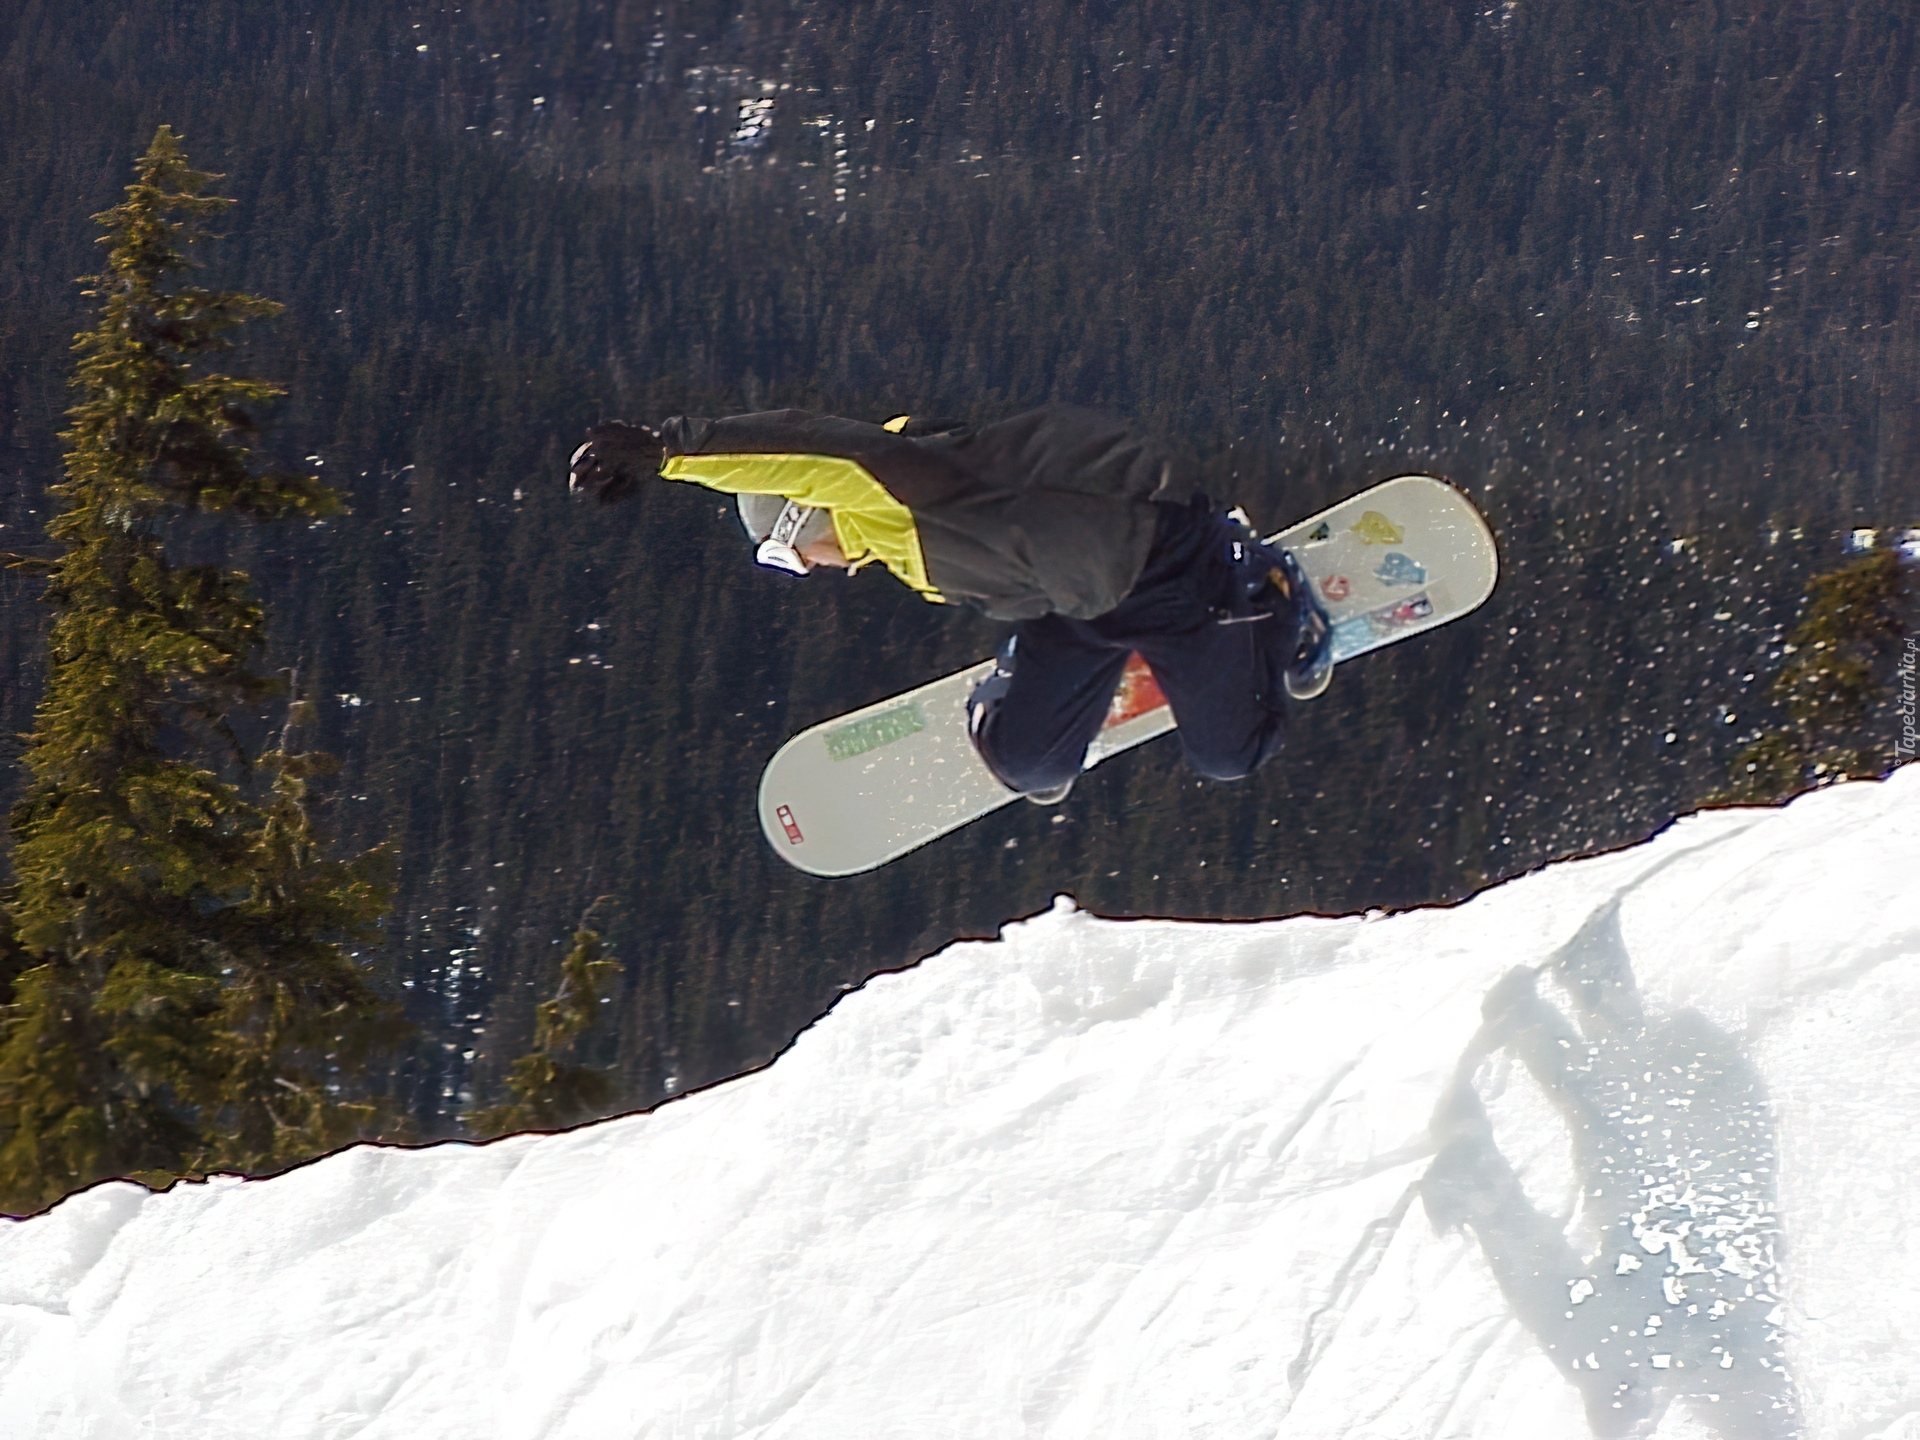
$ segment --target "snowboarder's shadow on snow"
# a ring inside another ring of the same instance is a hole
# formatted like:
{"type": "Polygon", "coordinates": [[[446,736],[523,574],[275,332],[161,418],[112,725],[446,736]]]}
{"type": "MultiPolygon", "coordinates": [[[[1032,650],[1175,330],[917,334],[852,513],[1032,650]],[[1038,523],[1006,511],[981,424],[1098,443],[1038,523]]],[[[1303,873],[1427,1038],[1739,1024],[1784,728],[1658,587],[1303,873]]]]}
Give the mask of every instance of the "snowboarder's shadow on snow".
{"type": "Polygon", "coordinates": [[[1774,1146],[1769,1103],[1760,1078],[1730,1037],[1694,1010],[1654,1018],[1643,1010],[1614,900],[1542,966],[1511,970],[1485,997],[1481,1024],[1431,1119],[1438,1154],[1419,1185],[1428,1216],[1438,1228],[1471,1228],[1508,1303],[1559,1369],[1578,1385],[1594,1436],[1649,1435],[1675,1398],[1724,1440],[1783,1440],[1800,1434],[1794,1390],[1776,1328],[1774,1146]],[[1575,1223],[1540,1211],[1501,1150],[1474,1075],[1503,1051],[1520,1063],[1567,1123],[1580,1190],[1575,1223]],[[1569,1002],[1565,1011],[1537,993],[1542,973],[1556,981],[1569,1002]],[[1578,1252],[1567,1233],[1583,1236],[1589,1253],[1578,1252]]]}

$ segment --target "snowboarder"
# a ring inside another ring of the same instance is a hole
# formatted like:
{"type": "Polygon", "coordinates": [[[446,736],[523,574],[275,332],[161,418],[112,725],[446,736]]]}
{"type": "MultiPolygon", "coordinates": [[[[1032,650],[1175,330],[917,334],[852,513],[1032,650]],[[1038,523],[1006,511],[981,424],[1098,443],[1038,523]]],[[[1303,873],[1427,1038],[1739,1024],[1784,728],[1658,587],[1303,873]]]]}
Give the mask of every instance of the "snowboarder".
{"type": "Polygon", "coordinates": [[[594,426],[570,460],[570,489],[609,504],[629,497],[648,473],[733,494],[760,564],[794,574],[877,563],[931,602],[966,602],[1017,627],[968,701],[969,733],[984,764],[1002,784],[1038,803],[1056,803],[1070,789],[1132,651],[1143,656],[1173,710],[1187,762],[1202,775],[1225,780],[1248,775],[1278,750],[1284,730],[1282,694],[1307,699],[1323,691],[1331,674],[1330,625],[1290,555],[1261,543],[1239,510],[1222,512],[1203,494],[1177,500],[1171,461],[1122,422],[1090,410],[1053,405],[982,427],[901,415],[878,425],[792,409],[709,420],[674,416],[655,430],[614,420],[594,426]]]}

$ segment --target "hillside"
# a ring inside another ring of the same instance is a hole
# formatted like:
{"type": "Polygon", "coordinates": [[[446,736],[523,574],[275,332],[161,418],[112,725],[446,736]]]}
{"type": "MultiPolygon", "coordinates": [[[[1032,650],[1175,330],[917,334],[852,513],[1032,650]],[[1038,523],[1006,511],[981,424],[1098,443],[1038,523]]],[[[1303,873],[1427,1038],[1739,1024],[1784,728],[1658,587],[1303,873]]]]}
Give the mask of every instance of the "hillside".
{"type": "Polygon", "coordinates": [[[851,993],[768,1069],[638,1115],[559,1134],[411,1151],[358,1147],[276,1179],[182,1185],[163,1195],[108,1182],[0,1233],[0,1414],[42,1440],[158,1434],[552,1439],[601,1436],[1340,1437],[1619,1435],[1637,1418],[1664,1437],[1908,1438],[1920,1401],[1920,1261],[1902,1194],[1920,1088],[1920,934],[1909,877],[1920,860],[1920,767],[1837,787],[1777,809],[1707,812],[1631,850],[1550,867],[1451,908],[1235,925],[1097,919],[1067,903],[851,993]]]}

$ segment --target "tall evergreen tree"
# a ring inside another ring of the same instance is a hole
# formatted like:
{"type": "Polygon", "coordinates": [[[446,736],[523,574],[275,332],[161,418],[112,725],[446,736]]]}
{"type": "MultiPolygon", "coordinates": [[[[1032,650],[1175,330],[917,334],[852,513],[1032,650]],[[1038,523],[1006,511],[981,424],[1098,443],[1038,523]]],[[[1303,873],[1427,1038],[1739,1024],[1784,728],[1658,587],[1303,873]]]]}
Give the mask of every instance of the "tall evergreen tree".
{"type": "Polygon", "coordinates": [[[386,904],[383,852],[328,860],[310,814],[307,781],[326,761],[291,744],[306,710],[295,698],[275,747],[250,755],[229,720],[260,707],[283,687],[249,666],[263,639],[264,615],[243,572],[168,560],[163,526],[180,515],[232,512],[254,521],[334,515],[340,502],[316,477],[259,465],[247,442],[276,387],[203,368],[245,321],[278,313],[273,301],[186,283],[187,247],[210,238],[202,226],[231,202],[203,193],[219,177],[190,169],[170,128],[160,127],[120,205],[95,216],[109,250],[105,274],[88,278],[100,321],[80,336],[59,510],[47,528],[60,553],[29,564],[48,576],[47,682],[24,757],[30,781],[11,814],[13,884],[5,895],[0,1003],[0,1206],[29,1210],[109,1173],[155,1178],[216,1168],[270,1169],[361,1133],[374,1117],[342,1096],[339,1069],[394,1030],[393,1009],[370,989],[347,947],[372,941],[386,904]]]}

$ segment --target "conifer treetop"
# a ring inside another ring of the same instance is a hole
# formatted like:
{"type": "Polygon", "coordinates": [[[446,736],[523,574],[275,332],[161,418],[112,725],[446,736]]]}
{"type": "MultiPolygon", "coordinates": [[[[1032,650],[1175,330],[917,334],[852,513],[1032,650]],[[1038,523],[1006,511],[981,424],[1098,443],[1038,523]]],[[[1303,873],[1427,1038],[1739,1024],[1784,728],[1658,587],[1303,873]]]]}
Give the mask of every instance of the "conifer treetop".
{"type": "Polygon", "coordinates": [[[83,397],[69,412],[67,479],[51,488],[69,507],[48,529],[52,538],[70,541],[92,523],[136,530],[167,511],[235,511],[259,520],[332,515],[342,509],[337,496],[314,475],[256,466],[247,440],[258,428],[254,410],[285,393],[278,385],[217,373],[195,374],[193,359],[230,349],[233,329],[249,320],[277,315],[283,307],[262,297],[178,282],[196,267],[185,250],[213,237],[203,223],[234,202],[202,193],[221,176],[189,167],[172,128],[162,124],[136,166],[137,178],[122,203],[92,217],[107,232],[97,242],[109,247],[105,273],[80,278],[85,294],[102,300],[98,324],[74,337],[78,360],[73,381],[83,397]]]}

